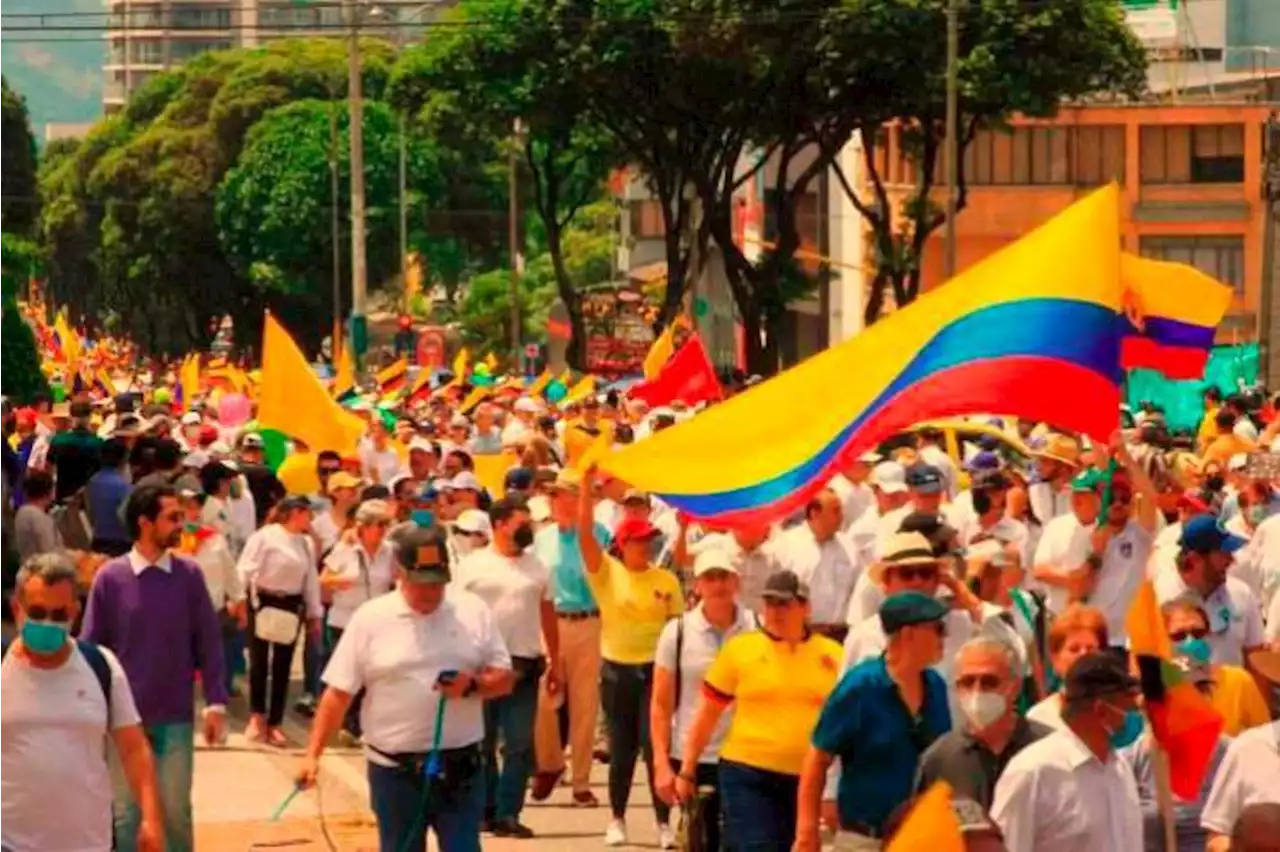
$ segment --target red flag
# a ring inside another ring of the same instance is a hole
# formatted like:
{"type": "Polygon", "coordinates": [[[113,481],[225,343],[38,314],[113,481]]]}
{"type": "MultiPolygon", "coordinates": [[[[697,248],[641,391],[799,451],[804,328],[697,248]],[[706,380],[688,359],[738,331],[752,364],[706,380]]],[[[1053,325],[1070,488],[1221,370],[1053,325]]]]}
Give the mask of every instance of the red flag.
{"type": "Polygon", "coordinates": [[[690,405],[705,401],[715,401],[723,398],[723,393],[713,366],[698,336],[694,334],[663,366],[654,378],[636,385],[627,393],[631,398],[641,400],[653,407],[666,405],[678,400],[690,405]]]}

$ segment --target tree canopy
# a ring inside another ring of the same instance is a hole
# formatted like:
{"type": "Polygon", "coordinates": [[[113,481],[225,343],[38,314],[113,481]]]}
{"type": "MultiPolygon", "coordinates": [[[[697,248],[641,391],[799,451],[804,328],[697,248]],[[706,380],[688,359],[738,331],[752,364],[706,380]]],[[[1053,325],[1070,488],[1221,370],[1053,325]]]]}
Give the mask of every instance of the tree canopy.
{"type": "Polygon", "coordinates": [[[26,102],[22,95],[10,87],[8,78],[0,78],[0,99],[3,103],[0,127],[0,181],[3,197],[0,201],[0,224],[7,233],[29,235],[33,232],[39,211],[36,184],[37,153],[26,102]]]}

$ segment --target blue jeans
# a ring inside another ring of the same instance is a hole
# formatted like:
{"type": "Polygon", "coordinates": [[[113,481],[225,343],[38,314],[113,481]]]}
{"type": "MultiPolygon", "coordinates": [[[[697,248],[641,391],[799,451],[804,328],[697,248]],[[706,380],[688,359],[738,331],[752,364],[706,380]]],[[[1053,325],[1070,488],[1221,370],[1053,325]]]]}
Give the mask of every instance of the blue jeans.
{"type": "Polygon", "coordinates": [[[486,771],[486,811],[496,819],[518,818],[524,806],[526,789],[535,764],[534,753],[534,730],[537,708],[539,678],[531,672],[517,675],[517,681],[510,695],[486,702],[484,707],[486,771]],[[500,769],[496,756],[499,737],[502,742],[502,760],[500,769]]]}
{"type": "MultiPolygon", "coordinates": [[[[192,788],[194,749],[194,725],[190,723],[168,723],[143,726],[154,755],[157,780],[163,812],[166,852],[189,852],[193,849],[192,788]]],[[[137,837],[141,814],[121,770],[114,773],[115,785],[113,808],[116,852],[133,852],[137,847],[137,837]]]]}
{"type": "Polygon", "coordinates": [[[435,830],[439,852],[481,852],[480,834],[484,811],[484,767],[462,782],[448,782],[432,787],[424,812],[424,776],[420,773],[410,773],[402,769],[385,767],[369,762],[368,769],[371,804],[377,823],[380,852],[425,852],[427,828],[435,830]]]}
{"type": "Polygon", "coordinates": [[[719,766],[719,788],[723,821],[723,838],[726,852],[789,852],[794,841],[797,815],[798,776],[769,771],[721,759],[719,766]]]}

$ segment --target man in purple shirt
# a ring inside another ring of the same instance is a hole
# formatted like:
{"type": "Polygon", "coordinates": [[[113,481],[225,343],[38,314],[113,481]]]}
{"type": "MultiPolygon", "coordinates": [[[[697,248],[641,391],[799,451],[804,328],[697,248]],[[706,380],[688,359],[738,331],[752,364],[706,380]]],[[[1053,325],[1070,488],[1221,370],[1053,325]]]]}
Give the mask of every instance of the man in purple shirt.
{"type": "MultiPolygon", "coordinates": [[[[144,729],[154,752],[165,822],[167,852],[189,852],[193,847],[191,792],[194,751],[194,679],[198,669],[207,704],[203,714],[203,736],[210,745],[221,742],[225,726],[226,685],[219,622],[198,564],[168,552],[179,540],[183,517],[177,494],[170,486],[144,486],[133,491],[126,504],[126,523],[134,544],[130,552],[105,564],[94,579],[83,623],[82,638],[110,649],[117,656],[129,679],[144,729]]],[[[117,851],[130,852],[134,847],[140,811],[127,788],[117,785],[115,800],[115,838],[117,851]]]]}

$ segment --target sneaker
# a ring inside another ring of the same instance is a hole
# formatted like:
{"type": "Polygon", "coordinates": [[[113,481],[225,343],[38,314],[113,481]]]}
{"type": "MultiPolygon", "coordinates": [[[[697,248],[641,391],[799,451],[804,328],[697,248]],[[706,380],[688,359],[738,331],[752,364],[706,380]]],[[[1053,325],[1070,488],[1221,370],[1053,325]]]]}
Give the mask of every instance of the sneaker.
{"type": "Polygon", "coordinates": [[[659,843],[659,848],[663,850],[675,850],[677,846],[675,833],[668,823],[659,823],[658,827],[659,843]]]}
{"type": "Polygon", "coordinates": [[[521,823],[515,818],[506,818],[492,821],[490,829],[494,837],[504,837],[520,839],[532,839],[535,835],[534,831],[521,823]]]}
{"type": "Polygon", "coordinates": [[[615,847],[627,844],[627,835],[624,821],[620,819],[615,818],[610,821],[604,836],[604,843],[606,846],[615,847]]]}
{"type": "Polygon", "coordinates": [[[550,797],[563,773],[563,769],[555,772],[536,772],[532,782],[530,795],[533,801],[538,802],[544,801],[550,797]]]}
{"type": "Polygon", "coordinates": [[[599,806],[599,801],[595,795],[591,790],[579,790],[572,793],[572,802],[575,807],[590,808],[594,808],[599,806]]]}
{"type": "Polygon", "coordinates": [[[314,717],[316,709],[316,700],[313,695],[305,694],[294,703],[294,711],[308,718],[314,717]]]}

